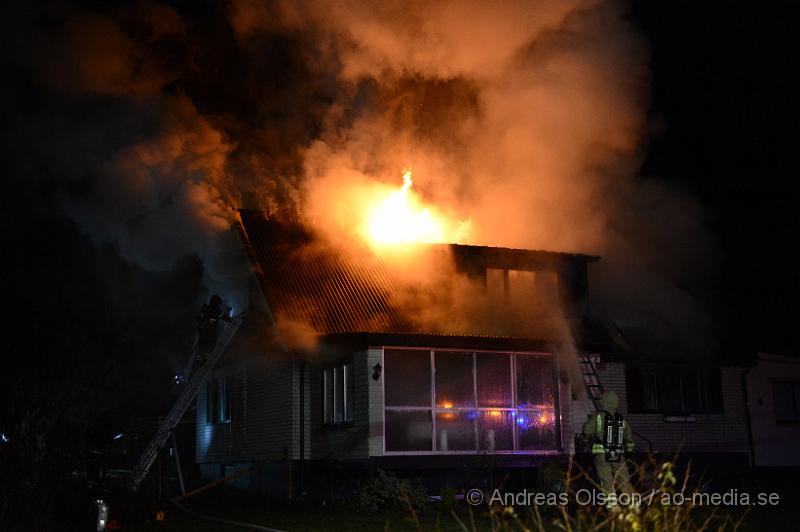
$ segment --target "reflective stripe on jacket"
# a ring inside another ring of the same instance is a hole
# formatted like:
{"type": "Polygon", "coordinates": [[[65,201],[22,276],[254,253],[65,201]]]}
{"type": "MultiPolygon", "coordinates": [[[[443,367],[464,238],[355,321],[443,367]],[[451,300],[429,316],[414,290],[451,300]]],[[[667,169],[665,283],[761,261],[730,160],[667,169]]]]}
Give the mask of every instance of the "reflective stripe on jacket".
{"type": "MultiPolygon", "coordinates": [[[[593,436],[594,436],[591,453],[593,454],[603,454],[607,451],[603,445],[605,428],[605,412],[597,412],[595,415],[595,428],[593,436]]],[[[632,439],[627,419],[623,418],[624,435],[623,440],[624,447],[627,452],[631,452],[635,445],[632,439]]]]}

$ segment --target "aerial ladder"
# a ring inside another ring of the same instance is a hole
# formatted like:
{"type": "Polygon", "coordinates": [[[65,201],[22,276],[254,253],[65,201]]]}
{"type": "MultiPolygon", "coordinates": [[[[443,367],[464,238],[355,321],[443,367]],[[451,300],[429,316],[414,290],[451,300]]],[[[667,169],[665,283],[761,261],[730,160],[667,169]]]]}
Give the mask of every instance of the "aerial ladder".
{"type": "Polygon", "coordinates": [[[149,443],[133,469],[130,482],[133,490],[138,489],[158,455],[159,450],[172,435],[174,439],[174,430],[194,400],[200,388],[206,381],[228,346],[242,322],[244,316],[240,315],[228,321],[219,320],[217,324],[218,332],[216,343],[214,347],[204,360],[197,360],[198,367],[189,375],[199,354],[198,342],[195,343],[182,375],[178,376],[180,382],[189,379],[177,400],[149,443]]]}

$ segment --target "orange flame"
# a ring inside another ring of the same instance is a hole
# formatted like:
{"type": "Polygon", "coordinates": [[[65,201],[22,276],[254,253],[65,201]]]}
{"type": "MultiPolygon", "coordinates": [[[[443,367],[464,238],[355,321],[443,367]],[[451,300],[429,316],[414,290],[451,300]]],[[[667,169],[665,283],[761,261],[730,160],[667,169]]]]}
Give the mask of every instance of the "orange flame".
{"type": "Polygon", "coordinates": [[[372,244],[381,245],[420,243],[441,243],[451,241],[459,242],[466,237],[470,226],[470,220],[461,222],[455,232],[448,230],[454,225],[435,209],[425,206],[417,194],[413,191],[412,168],[404,168],[402,173],[403,183],[400,189],[391,192],[367,209],[366,235],[372,244]]]}

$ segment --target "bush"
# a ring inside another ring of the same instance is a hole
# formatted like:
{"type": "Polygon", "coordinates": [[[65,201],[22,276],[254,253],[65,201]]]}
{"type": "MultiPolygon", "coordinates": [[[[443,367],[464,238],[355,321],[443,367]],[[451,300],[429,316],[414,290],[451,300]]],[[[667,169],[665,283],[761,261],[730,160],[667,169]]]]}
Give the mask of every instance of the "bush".
{"type": "Polygon", "coordinates": [[[363,485],[357,494],[357,501],[360,506],[374,512],[391,508],[408,507],[414,510],[422,510],[426,503],[427,495],[420,479],[399,479],[391,473],[378,469],[374,477],[363,485]]]}
{"type": "MultiPolygon", "coordinates": [[[[625,532],[686,532],[737,530],[747,512],[736,520],[723,508],[694,506],[691,495],[703,489],[691,477],[688,469],[682,479],[676,476],[674,460],[664,460],[652,455],[639,464],[629,462],[634,492],[642,496],[642,500],[626,499],[620,490],[616,502],[576,505],[576,491],[587,488],[603,491],[577,463],[570,462],[560,484],[565,490],[565,494],[571,503],[550,508],[539,508],[536,504],[525,507],[505,506],[501,504],[488,504],[488,514],[491,531],[606,530],[625,532]]],[[[476,530],[473,525],[471,532],[476,530]]]]}

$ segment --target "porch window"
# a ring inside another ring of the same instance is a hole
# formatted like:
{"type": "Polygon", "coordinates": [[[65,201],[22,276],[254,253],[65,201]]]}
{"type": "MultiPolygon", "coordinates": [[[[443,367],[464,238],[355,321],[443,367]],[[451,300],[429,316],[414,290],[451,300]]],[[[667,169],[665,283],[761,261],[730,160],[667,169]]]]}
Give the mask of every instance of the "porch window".
{"type": "Polygon", "coordinates": [[[329,425],[341,424],[353,421],[353,364],[343,364],[323,370],[323,423],[329,425]]]}
{"type": "Polygon", "coordinates": [[[460,453],[556,450],[557,445],[553,356],[549,354],[484,352],[385,348],[384,353],[385,446],[386,452],[460,453]]]}

